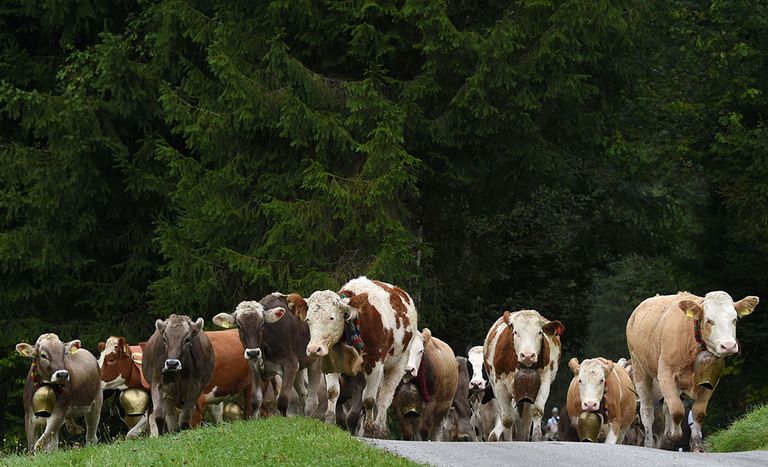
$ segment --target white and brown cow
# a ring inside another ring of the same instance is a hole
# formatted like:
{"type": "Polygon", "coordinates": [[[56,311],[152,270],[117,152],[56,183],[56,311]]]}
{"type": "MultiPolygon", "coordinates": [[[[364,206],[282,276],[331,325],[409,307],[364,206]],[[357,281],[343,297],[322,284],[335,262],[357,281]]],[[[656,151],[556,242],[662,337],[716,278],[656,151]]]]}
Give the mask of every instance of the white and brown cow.
{"type": "Polygon", "coordinates": [[[103,399],[97,359],[87,350],[80,348],[80,340],[61,342],[56,334],[48,333],[40,336],[34,345],[20,343],[16,345],[17,352],[23,356],[33,359],[24,388],[25,427],[29,452],[52,451],[58,448],[59,432],[64,422],[84,415],[87,427],[86,444],[94,444],[98,441],[96,436],[103,399]],[[43,386],[49,386],[54,390],[56,400],[54,408],[48,417],[39,417],[35,415],[32,404],[34,393],[43,386]],[[38,439],[36,433],[41,428],[45,429],[38,439]]]}
{"type": "Polygon", "coordinates": [[[362,357],[366,383],[362,398],[365,411],[363,427],[365,437],[385,437],[387,433],[387,412],[398,384],[404,374],[413,337],[417,330],[417,312],[411,296],[398,287],[382,282],[360,277],[350,281],[337,293],[327,290],[314,292],[307,300],[307,317],[311,338],[306,350],[309,355],[326,356],[333,347],[342,340],[346,323],[357,323],[362,341],[362,357]]]}
{"type": "Polygon", "coordinates": [[[495,427],[499,427],[498,431],[503,430],[501,423],[500,412],[493,390],[488,381],[486,367],[484,363],[483,346],[473,346],[467,352],[467,367],[470,379],[468,387],[471,411],[470,422],[476,437],[478,441],[487,441],[495,427]]]}
{"type": "Polygon", "coordinates": [[[567,416],[570,416],[572,425],[577,427],[579,415],[583,412],[595,412],[601,415],[602,421],[601,436],[606,444],[622,444],[627,431],[632,424],[636,413],[636,403],[634,386],[626,369],[622,366],[604,358],[598,358],[582,360],[581,365],[575,357],[569,361],[569,367],[574,374],[568,390],[567,399],[567,416]]]}
{"type": "Polygon", "coordinates": [[[708,403],[714,389],[694,384],[694,363],[699,353],[706,350],[719,359],[738,353],[739,347],[736,337],[736,325],[738,318],[751,314],[759,301],[758,297],[748,296],[735,303],[727,292],[715,291],[701,297],[685,292],[674,295],[656,296],[645,300],[635,309],[628,321],[626,330],[628,347],[631,355],[633,379],[640,399],[641,418],[646,432],[645,446],[653,448],[654,403],[652,393],[653,382],[658,382],[663,396],[667,414],[665,434],[674,441],[682,436],[681,422],[685,413],[680,394],[693,400],[693,421],[690,445],[692,451],[703,451],[701,427],[708,403]]]}
{"type": "Polygon", "coordinates": [[[402,417],[402,411],[396,409],[403,439],[439,441],[442,434],[443,422],[450,410],[457,390],[458,380],[458,369],[453,351],[446,343],[432,335],[430,329],[424,328],[421,333],[415,333],[410,351],[402,386],[415,383],[424,399],[419,417],[402,417]]]}
{"type": "Polygon", "coordinates": [[[489,381],[495,395],[500,412],[501,426],[495,427],[488,441],[500,440],[503,433],[506,440],[511,439],[541,441],[541,420],[550,390],[550,386],[556,376],[561,352],[560,336],[564,330],[564,326],[558,321],[549,321],[532,309],[513,312],[505,311],[490,329],[484,344],[484,360],[489,376],[489,381]],[[539,389],[533,404],[523,403],[520,407],[520,413],[516,410],[518,405],[514,387],[515,378],[521,367],[535,369],[540,382],[539,389]]]}

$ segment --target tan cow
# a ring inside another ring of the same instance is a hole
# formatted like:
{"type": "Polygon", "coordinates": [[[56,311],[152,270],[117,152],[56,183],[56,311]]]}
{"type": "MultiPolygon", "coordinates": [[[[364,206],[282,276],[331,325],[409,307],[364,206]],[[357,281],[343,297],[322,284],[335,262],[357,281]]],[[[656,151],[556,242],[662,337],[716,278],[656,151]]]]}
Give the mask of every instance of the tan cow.
{"type": "Polygon", "coordinates": [[[95,444],[97,440],[97,431],[103,398],[97,360],[89,351],[80,348],[80,340],[75,340],[65,343],[59,340],[56,334],[48,333],[40,336],[34,345],[20,343],[16,345],[17,352],[23,356],[33,359],[25,384],[23,398],[25,413],[25,426],[29,452],[52,451],[58,449],[59,431],[66,421],[84,415],[87,424],[86,444],[95,444]],[[38,390],[45,390],[54,395],[53,409],[45,416],[35,412],[33,408],[33,399],[38,390]],[[36,432],[43,427],[43,434],[36,440],[36,432]]]}
{"type": "Polygon", "coordinates": [[[550,390],[550,386],[557,373],[561,351],[560,336],[565,328],[559,321],[549,321],[534,310],[523,310],[512,313],[506,310],[489,330],[484,345],[484,363],[487,367],[489,378],[500,412],[501,426],[497,425],[489,437],[489,441],[502,440],[502,434],[507,441],[511,439],[541,441],[541,421],[550,390]],[[515,393],[515,378],[522,367],[534,369],[540,382],[538,391],[533,404],[520,403],[515,393]]]}
{"type": "Polygon", "coordinates": [[[602,416],[601,439],[604,435],[604,444],[621,444],[627,431],[633,422],[636,412],[636,402],[634,389],[630,376],[624,367],[604,358],[586,359],[579,364],[578,359],[572,358],[569,362],[569,367],[574,375],[569,387],[567,395],[567,413],[571,419],[572,425],[577,426],[579,415],[583,412],[596,412],[602,416]]]}
{"type": "MultiPolygon", "coordinates": [[[[424,328],[421,333],[415,333],[405,371],[404,385],[414,383],[419,387],[423,397],[429,398],[424,400],[420,416],[407,418],[401,416],[401,412],[396,409],[403,439],[439,441],[441,437],[443,422],[451,408],[458,384],[458,368],[454,353],[450,347],[443,341],[433,336],[428,328],[424,328]]],[[[392,405],[396,405],[396,397],[392,405]]]]}
{"type": "Polygon", "coordinates": [[[645,300],[635,309],[628,321],[626,330],[628,347],[631,355],[634,383],[640,399],[641,418],[646,432],[645,447],[654,447],[653,429],[654,413],[652,390],[654,381],[658,382],[663,396],[667,414],[665,434],[675,441],[682,436],[681,422],[685,413],[680,394],[693,400],[693,421],[690,446],[692,451],[703,451],[701,424],[705,415],[708,402],[715,388],[694,385],[694,363],[699,353],[705,350],[720,359],[738,352],[739,348],[736,338],[736,320],[751,313],[759,302],[758,297],[748,296],[735,303],[729,294],[721,291],[707,293],[703,298],[686,292],[665,296],[657,296],[645,300]]]}

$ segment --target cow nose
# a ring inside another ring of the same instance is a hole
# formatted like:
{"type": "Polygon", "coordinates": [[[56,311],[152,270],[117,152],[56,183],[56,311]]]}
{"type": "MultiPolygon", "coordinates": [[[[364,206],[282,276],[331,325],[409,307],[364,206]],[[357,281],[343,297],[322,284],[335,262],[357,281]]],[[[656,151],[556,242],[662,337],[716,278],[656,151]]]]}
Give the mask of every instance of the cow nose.
{"type": "Polygon", "coordinates": [[[163,372],[172,371],[179,371],[181,368],[181,362],[177,359],[167,359],[165,362],[165,366],[163,370],[163,372]]]}
{"type": "Polygon", "coordinates": [[[477,391],[481,391],[485,389],[485,382],[483,381],[474,380],[470,382],[470,389],[477,391]]]}
{"type": "Polygon", "coordinates": [[[260,348],[247,348],[249,349],[245,349],[245,355],[246,359],[256,359],[261,358],[262,354],[262,353],[260,348]]]}
{"type": "Polygon", "coordinates": [[[591,412],[596,411],[598,410],[599,406],[597,402],[595,401],[584,401],[586,402],[582,402],[582,410],[591,412]]]}
{"type": "Polygon", "coordinates": [[[315,345],[311,344],[307,346],[307,355],[310,356],[319,356],[321,357],[327,355],[328,351],[324,346],[320,345],[315,345]]]}
{"type": "Polygon", "coordinates": [[[69,374],[67,370],[57,370],[59,371],[55,371],[52,375],[52,381],[68,381],[69,379],[69,374]]]}
{"type": "Polygon", "coordinates": [[[412,378],[417,376],[417,369],[413,367],[406,367],[405,372],[405,377],[408,378],[412,378]]]}
{"type": "Polygon", "coordinates": [[[535,352],[532,352],[528,353],[521,353],[520,356],[520,361],[525,364],[531,364],[535,362],[536,360],[536,354],[535,352]]]}
{"type": "Polygon", "coordinates": [[[727,354],[729,355],[734,354],[738,352],[738,345],[736,342],[732,341],[733,342],[725,342],[720,344],[719,349],[721,353],[727,354]]]}

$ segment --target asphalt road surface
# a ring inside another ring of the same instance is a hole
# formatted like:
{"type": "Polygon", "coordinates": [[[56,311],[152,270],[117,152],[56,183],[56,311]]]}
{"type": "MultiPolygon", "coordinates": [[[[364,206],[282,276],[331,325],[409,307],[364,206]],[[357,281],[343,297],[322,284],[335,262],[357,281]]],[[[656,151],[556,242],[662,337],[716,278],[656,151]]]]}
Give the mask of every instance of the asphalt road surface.
{"type": "Polygon", "coordinates": [[[584,443],[546,442],[501,442],[497,443],[479,442],[466,443],[456,442],[421,442],[366,439],[369,443],[420,463],[438,466],[466,466],[479,467],[519,465],[554,466],[622,467],[679,466],[701,467],[706,466],[768,466],[768,451],[756,451],[732,453],[714,453],[698,454],[683,452],[672,452],[633,446],[584,443]]]}

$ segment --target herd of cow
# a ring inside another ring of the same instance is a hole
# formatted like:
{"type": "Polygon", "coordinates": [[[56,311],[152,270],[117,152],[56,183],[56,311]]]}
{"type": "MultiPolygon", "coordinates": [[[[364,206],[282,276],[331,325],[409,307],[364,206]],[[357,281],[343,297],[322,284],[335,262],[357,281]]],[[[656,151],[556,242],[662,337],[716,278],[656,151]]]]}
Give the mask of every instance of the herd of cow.
{"type": "MultiPolygon", "coordinates": [[[[146,342],[130,346],[123,337],[110,337],[99,345],[99,360],[75,341],[63,342],[53,333],[42,334],[34,345],[19,343],[16,351],[32,360],[24,391],[25,423],[29,451],[56,450],[61,426],[76,430],[75,417],[86,417],[86,443],[95,443],[105,391],[121,390],[122,417],[130,427],[129,439],[148,431],[154,436],[199,425],[204,413],[214,421],[293,413],[322,418],[364,437],[387,437],[387,410],[395,414],[403,439],[476,441],[541,440],[544,408],[559,367],[564,326],[531,310],[506,312],[491,326],[483,345],[469,348],[466,357],[456,357],[450,347],[425,328],[419,332],[417,311],[410,296],[397,286],[361,277],[347,282],[339,292],[317,291],[306,299],[297,294],[272,293],[258,301],[243,301],[230,313],[219,313],[212,321],[224,331],[203,331],[203,320],[175,314],[155,322],[155,331],[146,342]]],[[[752,312],[759,300],[752,295],[735,303],[726,292],[711,292],[702,297],[686,293],[652,297],[642,302],[629,318],[626,330],[630,360],[615,362],[602,358],[569,361],[572,379],[558,429],[561,439],[621,443],[635,422],[638,409],[642,425],[639,442],[652,448],[659,438],[653,419],[664,418],[663,437],[680,439],[685,399],[693,400],[690,448],[702,451],[701,424],[725,357],[738,352],[736,320],[752,312]]]]}

